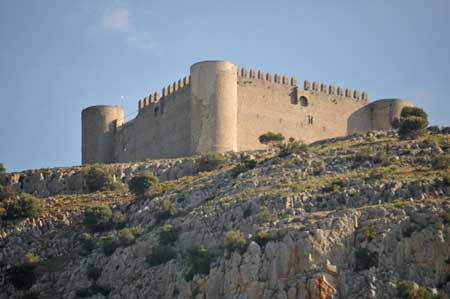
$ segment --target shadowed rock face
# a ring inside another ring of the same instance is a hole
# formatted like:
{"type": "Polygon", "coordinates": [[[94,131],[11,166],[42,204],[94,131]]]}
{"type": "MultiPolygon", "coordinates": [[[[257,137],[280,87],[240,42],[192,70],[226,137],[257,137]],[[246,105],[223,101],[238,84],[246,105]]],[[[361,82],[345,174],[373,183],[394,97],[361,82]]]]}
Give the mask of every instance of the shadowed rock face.
{"type": "MultiPolygon", "coordinates": [[[[433,169],[433,158],[450,155],[448,135],[439,134],[413,141],[399,141],[394,132],[377,132],[324,141],[311,146],[310,151],[281,158],[268,151],[251,152],[251,157],[258,161],[256,168],[236,172],[231,164],[237,157],[229,157],[229,166],[211,172],[197,173],[174,180],[170,176],[158,191],[138,200],[125,192],[103,192],[41,198],[47,212],[40,219],[9,223],[3,222],[0,231],[0,278],[1,298],[16,298],[20,293],[5,279],[8,268],[21,263],[21,258],[27,251],[40,256],[41,261],[36,268],[36,281],[31,288],[46,298],[75,298],[84,291],[93,293],[90,298],[272,298],[307,299],[342,298],[351,299],[382,298],[397,298],[397,285],[400,280],[408,280],[442,294],[450,291],[448,258],[450,254],[450,227],[448,217],[450,210],[450,184],[445,179],[449,168],[433,169]],[[94,245],[92,251],[86,251],[78,236],[89,229],[82,224],[84,207],[106,202],[126,216],[126,227],[142,226],[143,231],[133,243],[120,243],[111,255],[105,255],[103,247],[105,235],[121,235],[115,227],[110,231],[92,234],[94,245]],[[177,229],[176,241],[169,243],[176,255],[152,268],[145,260],[163,243],[161,233],[166,223],[177,229]],[[229,231],[240,231],[246,244],[232,251],[224,247],[229,231]],[[197,254],[195,264],[189,256],[190,249],[202,244],[208,255],[197,254]],[[163,218],[161,211],[169,201],[177,211],[163,218]],[[206,255],[210,268],[206,271],[200,266],[206,255]],[[98,277],[92,275],[92,266],[98,267],[98,277]]],[[[176,160],[166,160],[167,165],[176,160]]]]}

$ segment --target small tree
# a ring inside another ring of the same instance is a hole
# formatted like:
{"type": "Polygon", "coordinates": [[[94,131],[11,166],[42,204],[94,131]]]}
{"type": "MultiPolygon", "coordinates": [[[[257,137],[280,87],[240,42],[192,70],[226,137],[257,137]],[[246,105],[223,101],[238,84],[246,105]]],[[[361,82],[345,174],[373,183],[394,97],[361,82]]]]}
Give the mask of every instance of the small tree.
{"type": "Polygon", "coordinates": [[[29,194],[22,193],[13,198],[11,198],[5,201],[6,219],[31,218],[38,218],[41,214],[43,210],[40,200],[29,194]]]}
{"type": "Polygon", "coordinates": [[[103,165],[95,165],[84,171],[84,175],[87,187],[90,193],[91,192],[111,190],[114,189],[114,178],[110,169],[103,165]]]}
{"type": "Polygon", "coordinates": [[[285,139],[285,137],[280,133],[275,133],[270,131],[260,136],[259,137],[259,142],[266,145],[272,145],[283,142],[285,139]]]}
{"type": "Polygon", "coordinates": [[[226,234],[225,238],[224,243],[225,248],[230,252],[236,251],[240,251],[240,252],[244,251],[247,245],[247,242],[245,238],[239,230],[235,230],[237,231],[230,231],[226,234]]]}
{"type": "Polygon", "coordinates": [[[428,116],[426,112],[422,109],[417,107],[404,107],[401,112],[401,118],[394,121],[392,125],[399,128],[399,134],[401,138],[415,138],[423,133],[428,125],[428,116]]]}
{"type": "Polygon", "coordinates": [[[89,207],[85,209],[84,214],[84,224],[90,229],[95,232],[103,231],[109,229],[111,225],[112,212],[110,207],[106,205],[99,205],[97,206],[89,207]]]}
{"type": "Polygon", "coordinates": [[[129,182],[128,184],[130,192],[137,196],[144,196],[145,194],[151,187],[159,182],[159,179],[151,172],[144,172],[144,173],[138,176],[133,177],[129,182]]]}

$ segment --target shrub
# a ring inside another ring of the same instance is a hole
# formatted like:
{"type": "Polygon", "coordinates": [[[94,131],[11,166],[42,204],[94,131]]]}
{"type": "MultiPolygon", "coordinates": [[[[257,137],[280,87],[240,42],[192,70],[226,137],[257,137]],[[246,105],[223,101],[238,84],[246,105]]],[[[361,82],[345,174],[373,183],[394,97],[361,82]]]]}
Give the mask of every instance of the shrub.
{"type": "Polygon", "coordinates": [[[292,154],[299,154],[303,152],[307,152],[308,150],[308,146],[303,141],[297,140],[296,140],[291,137],[287,143],[280,143],[276,145],[279,149],[279,157],[285,157],[292,154]]]}
{"type": "Polygon", "coordinates": [[[135,237],[132,233],[128,228],[123,228],[118,232],[118,236],[120,244],[120,245],[125,246],[127,246],[133,244],[135,241],[135,237]]]}
{"type": "Polygon", "coordinates": [[[87,253],[90,253],[95,247],[95,243],[92,237],[92,235],[86,232],[80,235],[80,238],[79,238],[83,248],[87,253]]]}
{"type": "Polygon", "coordinates": [[[356,271],[359,271],[369,269],[372,267],[376,267],[378,264],[378,253],[369,251],[367,248],[359,248],[355,253],[356,267],[356,271]]]}
{"type": "Polygon", "coordinates": [[[247,242],[245,238],[239,230],[235,230],[237,231],[230,231],[226,234],[224,242],[225,249],[229,251],[229,252],[238,251],[242,252],[246,249],[247,243],[247,242]]]}
{"type": "Polygon", "coordinates": [[[119,241],[118,237],[112,234],[108,234],[110,235],[102,236],[101,238],[103,249],[104,254],[107,256],[111,256],[120,245],[120,241],[119,241]]]}
{"type": "Polygon", "coordinates": [[[0,185],[0,202],[13,196],[13,194],[8,187],[0,185]]]}
{"type": "Polygon", "coordinates": [[[259,231],[254,238],[254,240],[259,246],[264,247],[266,244],[274,239],[270,234],[268,231],[259,231]]]}
{"type": "Polygon", "coordinates": [[[447,169],[450,165],[450,160],[448,156],[449,155],[443,154],[439,155],[436,155],[432,158],[431,165],[433,169],[447,169]]]}
{"type": "Polygon", "coordinates": [[[104,191],[109,190],[113,190],[115,186],[114,178],[110,169],[103,165],[95,165],[84,171],[84,175],[87,187],[89,192],[104,191]]]}
{"type": "Polygon", "coordinates": [[[175,203],[171,202],[172,201],[165,199],[167,200],[163,200],[160,205],[159,210],[156,216],[156,222],[158,223],[171,217],[176,215],[177,213],[177,211],[175,203]]]}
{"type": "Polygon", "coordinates": [[[106,205],[96,205],[98,206],[89,207],[85,209],[84,214],[84,224],[91,230],[95,232],[105,231],[111,228],[111,224],[112,212],[110,207],[106,205]]]}
{"type": "Polygon", "coordinates": [[[274,222],[276,218],[270,210],[265,206],[259,208],[259,211],[257,215],[257,220],[262,223],[267,222],[274,222]]]}
{"type": "Polygon", "coordinates": [[[159,240],[161,244],[165,245],[169,245],[175,243],[178,238],[179,232],[180,231],[173,226],[174,225],[169,224],[165,224],[159,234],[159,240]]]}
{"type": "Polygon", "coordinates": [[[210,153],[208,153],[202,156],[199,161],[199,171],[203,172],[206,171],[211,171],[219,168],[226,164],[226,159],[222,154],[214,152],[210,153]]]}
{"type": "Polygon", "coordinates": [[[118,210],[114,211],[111,218],[112,226],[113,226],[117,229],[120,229],[124,227],[126,223],[127,218],[125,214],[118,210]]]}
{"type": "Polygon", "coordinates": [[[398,126],[399,130],[399,134],[401,138],[414,138],[420,135],[425,130],[428,125],[428,115],[423,109],[415,107],[404,107],[401,112],[401,117],[394,125],[398,126]]]}
{"type": "Polygon", "coordinates": [[[130,230],[132,234],[136,237],[137,237],[141,236],[144,232],[143,228],[139,225],[137,226],[131,227],[130,230]]]}
{"type": "Polygon", "coordinates": [[[160,265],[166,263],[171,260],[175,258],[176,258],[176,253],[173,247],[165,245],[161,245],[154,248],[153,249],[151,254],[146,257],[146,262],[152,267],[160,265]]]}
{"type": "Polygon", "coordinates": [[[144,172],[144,173],[138,176],[133,177],[129,182],[128,185],[130,192],[137,196],[144,196],[145,194],[151,187],[159,182],[159,179],[151,172],[144,172]]]}
{"type": "Polygon", "coordinates": [[[371,241],[376,238],[377,234],[376,229],[373,227],[368,227],[363,230],[363,235],[364,239],[370,242],[371,241]]]}
{"type": "Polygon", "coordinates": [[[43,210],[41,204],[40,200],[31,195],[24,193],[22,193],[12,198],[5,200],[6,219],[31,218],[36,218],[40,216],[43,210]]]}
{"type": "Polygon", "coordinates": [[[432,299],[433,295],[431,291],[430,292],[427,288],[421,287],[417,287],[413,282],[409,281],[401,281],[397,284],[397,288],[398,296],[405,299],[432,299]]]}
{"type": "Polygon", "coordinates": [[[192,279],[195,274],[208,275],[210,271],[210,266],[212,259],[211,254],[207,251],[203,245],[191,247],[188,251],[188,263],[190,267],[190,271],[187,273],[186,277],[188,281],[192,279]]]}
{"type": "Polygon", "coordinates": [[[259,142],[263,144],[270,145],[283,142],[285,139],[285,137],[280,133],[269,132],[271,131],[259,136],[259,142]]]}

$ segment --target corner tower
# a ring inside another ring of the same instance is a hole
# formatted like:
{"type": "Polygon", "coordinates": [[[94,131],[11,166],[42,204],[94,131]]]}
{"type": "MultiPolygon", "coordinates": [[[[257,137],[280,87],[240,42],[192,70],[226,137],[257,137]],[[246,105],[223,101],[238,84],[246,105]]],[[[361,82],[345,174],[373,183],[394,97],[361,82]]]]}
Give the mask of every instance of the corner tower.
{"type": "Polygon", "coordinates": [[[124,118],[124,112],[122,108],[118,106],[92,106],[82,110],[82,164],[99,163],[110,163],[114,162],[113,149],[115,131],[117,127],[123,124],[124,118]]]}
{"type": "Polygon", "coordinates": [[[222,61],[204,61],[192,65],[190,70],[191,76],[191,151],[193,154],[211,151],[220,152],[237,151],[237,116],[238,106],[237,83],[237,75],[238,67],[230,62],[222,61]]]}

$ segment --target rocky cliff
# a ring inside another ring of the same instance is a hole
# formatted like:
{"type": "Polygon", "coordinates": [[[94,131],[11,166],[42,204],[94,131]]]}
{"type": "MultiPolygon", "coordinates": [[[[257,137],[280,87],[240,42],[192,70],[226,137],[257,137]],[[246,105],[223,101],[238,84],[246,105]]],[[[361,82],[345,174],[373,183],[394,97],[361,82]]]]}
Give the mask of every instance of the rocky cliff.
{"type": "MultiPolygon", "coordinates": [[[[0,231],[0,298],[255,298],[323,299],[328,298],[405,298],[400,291],[401,281],[410,281],[415,289],[443,298],[450,293],[450,177],[448,161],[450,153],[450,135],[435,134],[411,141],[399,141],[395,133],[377,132],[311,144],[308,152],[280,157],[271,151],[248,153],[256,162],[255,167],[236,168],[237,157],[229,157],[225,166],[209,172],[199,172],[194,160],[151,161],[138,164],[161,176],[157,169],[175,169],[173,165],[190,165],[165,177],[155,190],[144,197],[137,198],[126,191],[111,191],[86,193],[80,180],[74,188],[69,188],[68,178],[78,173],[80,169],[48,170],[52,188],[44,177],[33,172],[16,174],[10,183],[17,190],[38,194],[46,212],[39,218],[12,222],[3,221],[0,231]],[[101,231],[91,231],[83,221],[85,208],[107,203],[117,215],[121,215],[120,225],[101,231]],[[11,269],[22,263],[26,253],[40,258],[33,270],[33,281],[25,290],[18,290],[11,281],[11,269]],[[38,183],[28,183],[34,175],[38,183]]],[[[131,165],[114,165],[117,178],[133,177],[131,165]]]]}

